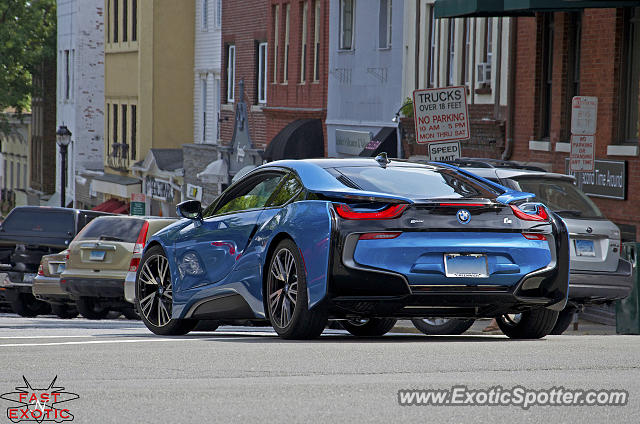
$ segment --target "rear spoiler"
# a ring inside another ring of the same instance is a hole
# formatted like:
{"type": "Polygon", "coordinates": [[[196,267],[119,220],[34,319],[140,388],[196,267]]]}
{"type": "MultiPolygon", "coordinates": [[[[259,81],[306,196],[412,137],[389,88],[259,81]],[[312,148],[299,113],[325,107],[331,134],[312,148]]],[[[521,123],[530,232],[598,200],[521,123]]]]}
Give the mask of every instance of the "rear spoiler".
{"type": "Polygon", "coordinates": [[[487,186],[502,193],[495,200],[506,205],[517,201],[529,201],[536,197],[534,193],[517,191],[501,185],[472,173],[447,163],[439,162],[432,162],[432,163],[452,169],[481,183],[487,186]]]}
{"type": "Polygon", "coordinates": [[[345,187],[345,188],[338,190],[325,189],[323,190],[310,190],[311,192],[325,196],[334,199],[342,199],[346,201],[366,201],[392,203],[404,203],[411,204],[415,203],[412,199],[400,196],[396,196],[384,193],[364,191],[345,187]]]}

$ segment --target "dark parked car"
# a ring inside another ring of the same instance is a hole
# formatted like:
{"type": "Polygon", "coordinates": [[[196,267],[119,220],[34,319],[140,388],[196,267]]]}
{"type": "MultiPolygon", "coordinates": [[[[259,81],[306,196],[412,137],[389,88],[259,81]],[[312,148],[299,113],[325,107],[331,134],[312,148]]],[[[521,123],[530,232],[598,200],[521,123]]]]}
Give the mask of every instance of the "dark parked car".
{"type": "Polygon", "coordinates": [[[34,316],[49,312],[49,305],[35,298],[32,293],[32,286],[43,256],[60,252],[68,248],[70,242],[81,229],[94,218],[107,213],[68,208],[23,206],[14,208],[0,226],[0,274],[0,292],[4,301],[10,304],[14,312],[22,316],[34,316]]]}

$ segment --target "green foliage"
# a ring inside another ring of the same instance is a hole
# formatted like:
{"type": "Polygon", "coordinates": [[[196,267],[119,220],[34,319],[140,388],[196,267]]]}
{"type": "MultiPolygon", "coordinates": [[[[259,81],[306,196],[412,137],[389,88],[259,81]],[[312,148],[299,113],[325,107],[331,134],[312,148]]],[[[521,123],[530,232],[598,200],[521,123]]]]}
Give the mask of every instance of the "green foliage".
{"type": "MultiPolygon", "coordinates": [[[[0,0],[0,113],[10,107],[20,113],[29,108],[32,91],[32,75],[37,75],[40,65],[47,60],[55,60],[56,54],[56,24],[57,20],[56,11],[56,0],[0,0]]],[[[0,130],[6,132],[7,124],[0,115],[0,130]]]]}
{"type": "Polygon", "coordinates": [[[411,98],[407,97],[405,100],[404,104],[400,111],[401,115],[404,117],[412,117],[413,115],[413,103],[411,98]]]}

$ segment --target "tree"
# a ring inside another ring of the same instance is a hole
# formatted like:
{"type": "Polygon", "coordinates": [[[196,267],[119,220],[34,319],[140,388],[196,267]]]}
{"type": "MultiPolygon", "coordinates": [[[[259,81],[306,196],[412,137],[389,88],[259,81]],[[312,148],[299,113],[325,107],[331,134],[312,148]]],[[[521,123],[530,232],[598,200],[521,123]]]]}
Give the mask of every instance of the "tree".
{"type": "MultiPolygon", "coordinates": [[[[0,112],[10,108],[15,109],[19,115],[25,110],[29,110],[30,99],[33,93],[32,76],[37,74],[41,64],[46,61],[55,60],[57,39],[56,32],[57,17],[56,12],[56,0],[1,0],[0,5],[0,112]]],[[[8,123],[4,115],[0,113],[0,132],[8,133],[8,123]]]]}

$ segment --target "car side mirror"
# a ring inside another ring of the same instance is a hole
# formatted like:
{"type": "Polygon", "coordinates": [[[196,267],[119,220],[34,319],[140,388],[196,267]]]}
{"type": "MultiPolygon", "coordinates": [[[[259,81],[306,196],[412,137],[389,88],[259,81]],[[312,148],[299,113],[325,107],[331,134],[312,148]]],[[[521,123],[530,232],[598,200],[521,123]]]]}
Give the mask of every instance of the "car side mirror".
{"type": "Polygon", "coordinates": [[[196,200],[188,200],[178,204],[176,209],[178,216],[189,219],[193,220],[202,221],[202,209],[201,202],[196,200]]]}

